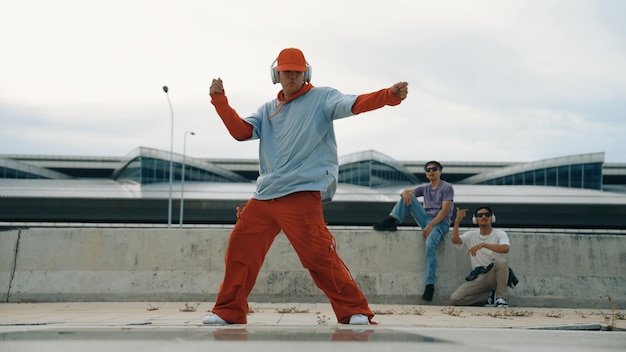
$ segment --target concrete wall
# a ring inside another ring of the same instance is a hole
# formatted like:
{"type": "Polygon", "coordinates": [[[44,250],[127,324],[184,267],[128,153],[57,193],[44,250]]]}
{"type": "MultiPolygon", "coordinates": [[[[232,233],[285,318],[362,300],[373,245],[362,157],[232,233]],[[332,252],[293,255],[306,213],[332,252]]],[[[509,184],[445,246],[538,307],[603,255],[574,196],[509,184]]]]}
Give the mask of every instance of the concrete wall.
{"type": "MultiPolygon", "coordinates": [[[[231,227],[185,229],[125,228],[35,228],[0,232],[0,301],[7,302],[112,301],[183,301],[192,302],[213,301],[223,276],[223,257],[231,227]]],[[[514,306],[573,307],[609,307],[612,302],[626,308],[626,236],[624,232],[586,234],[564,230],[552,232],[508,230],[512,245],[508,260],[520,280],[518,286],[510,291],[509,302],[514,306]]],[[[419,229],[403,228],[396,232],[382,233],[365,228],[330,228],[336,238],[340,254],[371,303],[422,304],[424,239],[419,229]]],[[[326,302],[325,298],[302,267],[284,235],[280,233],[269,253],[249,300],[257,302],[326,302]]],[[[434,304],[448,304],[448,296],[464,279],[470,268],[467,254],[450,243],[449,234],[439,250],[439,265],[434,304]]]]}

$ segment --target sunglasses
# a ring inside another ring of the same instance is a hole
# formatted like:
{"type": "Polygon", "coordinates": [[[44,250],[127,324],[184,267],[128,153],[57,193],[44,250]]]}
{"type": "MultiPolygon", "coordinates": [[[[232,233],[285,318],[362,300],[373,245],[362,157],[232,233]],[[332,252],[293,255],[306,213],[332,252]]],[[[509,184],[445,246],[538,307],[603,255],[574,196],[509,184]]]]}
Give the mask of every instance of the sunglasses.
{"type": "Polygon", "coordinates": [[[440,170],[439,167],[430,167],[425,168],[425,170],[426,172],[435,171],[435,172],[440,170]]]}
{"type": "Polygon", "coordinates": [[[476,213],[476,217],[478,218],[483,217],[491,217],[492,215],[492,213],[490,212],[483,212],[481,213],[476,213]]]}

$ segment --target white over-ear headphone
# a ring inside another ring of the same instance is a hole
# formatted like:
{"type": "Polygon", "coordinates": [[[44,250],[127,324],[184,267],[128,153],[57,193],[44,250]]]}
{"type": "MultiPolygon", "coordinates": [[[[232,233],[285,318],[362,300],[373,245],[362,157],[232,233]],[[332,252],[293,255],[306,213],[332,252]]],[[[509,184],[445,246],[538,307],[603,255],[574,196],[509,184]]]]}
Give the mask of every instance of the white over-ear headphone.
{"type": "MultiPolygon", "coordinates": [[[[492,211],[491,219],[491,223],[495,223],[496,219],[496,217],[494,213],[492,211]]],[[[477,213],[475,212],[472,218],[472,222],[473,224],[477,224],[477,219],[475,215],[477,213]]]]}
{"type": "MultiPolygon", "coordinates": [[[[274,65],[277,62],[278,58],[272,62],[270,70],[271,78],[272,79],[272,83],[275,84],[280,82],[279,76],[279,72],[274,65]]],[[[304,82],[309,83],[311,79],[312,73],[312,67],[308,64],[310,63],[306,62],[306,69],[304,73],[304,82]]]]}

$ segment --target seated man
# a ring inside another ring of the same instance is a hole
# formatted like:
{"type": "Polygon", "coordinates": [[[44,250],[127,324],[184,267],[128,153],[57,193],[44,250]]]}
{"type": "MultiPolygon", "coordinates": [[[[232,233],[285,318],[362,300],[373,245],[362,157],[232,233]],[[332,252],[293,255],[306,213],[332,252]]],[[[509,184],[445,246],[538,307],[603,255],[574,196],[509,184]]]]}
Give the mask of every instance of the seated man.
{"type": "Polygon", "coordinates": [[[397,225],[410,213],[423,231],[423,236],[425,240],[425,288],[422,298],[426,301],[432,301],[434,293],[434,285],[436,281],[437,259],[438,247],[449,230],[453,209],[454,190],[452,185],[441,179],[443,166],[438,161],[429,161],[423,166],[429,183],[419,185],[414,188],[405,189],[401,193],[401,197],[395,205],[388,217],[378,224],[372,225],[376,231],[397,231],[397,225]],[[418,197],[423,197],[424,205],[419,204],[418,197]]]}
{"type": "Polygon", "coordinates": [[[490,207],[482,206],[474,210],[473,223],[478,225],[479,230],[471,230],[459,235],[459,226],[461,221],[466,215],[467,209],[457,209],[457,214],[454,223],[451,241],[460,248],[467,247],[471,262],[472,272],[466,277],[466,281],[452,293],[450,299],[452,305],[474,305],[481,304],[487,301],[489,305],[500,307],[508,307],[508,303],[506,298],[507,286],[513,287],[517,282],[513,274],[509,275],[510,270],[504,255],[510,251],[510,244],[508,236],[504,231],[493,228],[491,224],[495,221],[495,216],[490,207]]]}

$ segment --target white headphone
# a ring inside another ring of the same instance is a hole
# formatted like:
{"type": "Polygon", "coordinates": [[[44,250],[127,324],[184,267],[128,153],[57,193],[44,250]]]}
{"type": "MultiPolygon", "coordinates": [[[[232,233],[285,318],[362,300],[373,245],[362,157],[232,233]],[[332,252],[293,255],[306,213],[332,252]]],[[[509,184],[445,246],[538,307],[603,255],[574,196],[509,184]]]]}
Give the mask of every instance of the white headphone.
{"type": "MultiPolygon", "coordinates": [[[[495,223],[496,219],[496,217],[494,213],[492,211],[491,219],[491,223],[495,223]]],[[[472,218],[472,222],[473,224],[477,224],[477,219],[475,215],[477,213],[475,212],[472,218]]],[[[478,208],[481,209],[485,209],[483,208],[478,208]]]]}
{"type": "MultiPolygon", "coordinates": [[[[278,58],[273,61],[271,65],[270,72],[272,80],[272,83],[275,84],[280,82],[279,76],[279,72],[274,65],[277,62],[278,58]]],[[[304,82],[309,83],[311,79],[312,73],[312,67],[308,64],[310,63],[306,62],[306,69],[304,73],[304,82]]]]}

